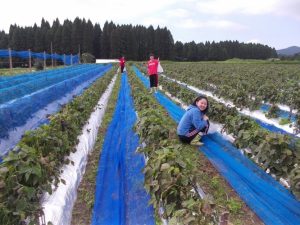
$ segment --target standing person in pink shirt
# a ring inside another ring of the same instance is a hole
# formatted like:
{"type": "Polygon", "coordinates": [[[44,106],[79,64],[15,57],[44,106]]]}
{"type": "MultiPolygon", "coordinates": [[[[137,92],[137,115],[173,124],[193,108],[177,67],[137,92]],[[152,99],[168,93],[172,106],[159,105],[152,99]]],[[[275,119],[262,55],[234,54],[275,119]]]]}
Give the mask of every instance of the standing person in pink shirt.
{"type": "Polygon", "coordinates": [[[123,73],[125,66],[125,58],[123,55],[119,60],[119,64],[121,69],[121,73],[123,73]]]}
{"type": "Polygon", "coordinates": [[[147,71],[149,76],[150,86],[150,93],[152,93],[154,88],[154,91],[157,92],[158,82],[158,71],[159,57],[158,59],[154,59],[154,55],[152,54],[150,54],[150,59],[147,64],[147,71]]]}

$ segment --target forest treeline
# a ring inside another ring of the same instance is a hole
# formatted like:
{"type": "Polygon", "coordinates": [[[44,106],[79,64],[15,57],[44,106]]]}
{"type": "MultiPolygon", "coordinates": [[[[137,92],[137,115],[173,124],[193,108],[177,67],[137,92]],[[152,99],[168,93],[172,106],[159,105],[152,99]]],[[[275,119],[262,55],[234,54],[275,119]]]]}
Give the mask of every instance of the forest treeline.
{"type": "Polygon", "coordinates": [[[183,43],[179,41],[174,42],[171,32],[165,27],[155,27],[151,26],[147,27],[139,25],[118,25],[112,22],[105,22],[102,29],[99,23],[94,24],[89,20],[81,19],[77,17],[74,21],[66,20],[62,23],[57,19],[51,24],[42,18],[41,24],[27,27],[21,27],[15,24],[10,26],[9,33],[0,30],[0,49],[5,49],[10,48],[14,50],[25,50],[30,49],[35,52],[41,52],[45,51],[50,53],[52,42],[53,53],[64,54],[76,54],[80,51],[82,53],[87,52],[92,54],[97,58],[118,58],[122,55],[131,60],[144,60],[148,58],[149,53],[153,53],[161,59],[168,60],[193,61],[212,60],[224,60],[233,58],[250,59],[264,59],[277,57],[276,50],[266,45],[250,43],[241,43],[237,41],[230,41],[197,43],[193,41],[187,43],[183,43]]]}

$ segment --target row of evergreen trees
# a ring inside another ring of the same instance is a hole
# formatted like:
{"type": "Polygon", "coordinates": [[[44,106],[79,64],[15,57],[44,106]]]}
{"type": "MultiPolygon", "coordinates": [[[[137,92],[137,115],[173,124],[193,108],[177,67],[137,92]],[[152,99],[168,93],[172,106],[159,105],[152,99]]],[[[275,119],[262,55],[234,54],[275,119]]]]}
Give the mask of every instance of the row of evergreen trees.
{"type": "Polygon", "coordinates": [[[184,43],[177,41],[175,44],[171,33],[166,27],[162,28],[158,27],[154,30],[153,26],[146,27],[138,25],[137,26],[127,25],[117,25],[112,22],[105,22],[102,30],[98,23],[94,24],[89,20],[81,19],[77,17],[74,21],[65,20],[62,25],[57,18],[50,26],[49,22],[42,19],[41,26],[34,25],[33,27],[20,27],[16,25],[11,25],[8,35],[4,31],[0,32],[0,49],[6,49],[9,47],[14,50],[25,50],[30,49],[35,52],[41,52],[45,51],[50,53],[52,42],[53,52],[60,54],[77,54],[78,51],[91,53],[97,58],[117,58],[123,55],[128,59],[135,60],[144,60],[148,58],[149,53],[153,53],[161,59],[198,61],[201,60],[224,60],[232,58],[253,59],[264,59],[273,57],[277,57],[276,50],[265,45],[257,44],[247,44],[236,41],[226,41],[218,43],[213,42],[199,43],[192,42],[184,43]]]}

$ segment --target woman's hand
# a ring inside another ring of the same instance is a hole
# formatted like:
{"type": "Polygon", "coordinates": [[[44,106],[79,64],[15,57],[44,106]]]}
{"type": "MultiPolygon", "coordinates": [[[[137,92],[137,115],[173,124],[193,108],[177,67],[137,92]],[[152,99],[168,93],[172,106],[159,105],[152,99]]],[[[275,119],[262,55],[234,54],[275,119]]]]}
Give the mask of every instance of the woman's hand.
{"type": "Polygon", "coordinates": [[[207,120],[205,121],[209,120],[209,117],[206,115],[204,115],[203,118],[203,120],[207,120]]]}

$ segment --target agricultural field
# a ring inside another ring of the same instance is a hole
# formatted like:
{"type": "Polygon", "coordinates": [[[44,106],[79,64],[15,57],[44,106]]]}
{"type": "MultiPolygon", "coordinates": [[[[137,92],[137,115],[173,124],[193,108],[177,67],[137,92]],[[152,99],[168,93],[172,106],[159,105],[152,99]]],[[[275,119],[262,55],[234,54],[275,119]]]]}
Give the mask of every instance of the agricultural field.
{"type": "MultiPolygon", "coordinates": [[[[239,194],[247,203],[254,210],[261,198],[264,199],[266,206],[260,206],[266,210],[273,205],[273,199],[267,200],[269,193],[280,190],[284,192],[287,191],[267,174],[268,173],[279,181],[283,178],[288,181],[291,189],[295,195],[299,197],[299,176],[299,155],[300,143],[298,138],[294,138],[288,135],[277,134],[260,126],[257,122],[250,117],[242,116],[235,107],[229,107],[209,97],[210,107],[210,111],[209,116],[214,123],[221,124],[220,128],[215,131],[205,139],[207,147],[200,147],[200,149],[239,194]],[[226,136],[230,136],[231,142],[239,149],[236,149],[230,144],[225,141],[220,140],[218,133],[222,133],[226,136]],[[254,162],[263,169],[259,169],[245,158],[246,155],[254,162]],[[260,183],[260,185],[255,187],[254,183],[260,183]],[[260,196],[254,197],[259,192],[260,196]],[[253,190],[244,191],[249,188],[253,190]],[[239,154],[242,150],[242,155],[239,154]],[[264,173],[263,170],[268,172],[264,173]],[[261,191],[256,190],[257,188],[261,191]]],[[[198,94],[188,89],[180,83],[161,77],[160,80],[162,91],[171,96],[176,97],[174,100],[179,99],[179,103],[189,104],[198,94]]],[[[174,120],[178,122],[182,114],[181,109],[175,105],[173,107],[170,101],[161,96],[157,92],[156,97],[161,104],[168,109],[169,114],[174,120]]],[[[300,204],[287,193],[286,200],[291,207],[300,204]]],[[[147,79],[135,68],[136,72],[143,81],[145,85],[149,85],[147,79]]],[[[265,221],[266,218],[257,211],[261,218],[265,221]]],[[[145,71],[143,67],[140,68],[145,71]]]]}
{"type": "Polygon", "coordinates": [[[299,130],[299,114],[294,112],[299,112],[299,106],[297,94],[299,93],[299,79],[300,75],[295,66],[290,67],[285,65],[276,65],[254,64],[256,65],[235,64],[229,65],[220,63],[216,64],[206,63],[166,63],[164,66],[166,76],[162,76],[160,81],[163,88],[174,96],[182,100],[185,104],[189,104],[194,97],[202,93],[195,92],[195,89],[188,88],[187,85],[191,85],[200,89],[207,93],[211,93],[214,98],[210,97],[210,118],[214,121],[222,124],[222,131],[234,136],[236,146],[244,151],[249,157],[254,159],[264,170],[270,170],[279,180],[282,176],[290,182],[291,188],[297,196],[299,195],[297,169],[300,148],[299,135],[295,135],[279,129],[273,125],[264,123],[259,119],[253,118],[251,113],[246,115],[242,113],[241,109],[246,107],[258,111],[266,108],[264,102],[272,103],[275,105],[284,104],[293,110],[286,111],[278,109],[277,111],[272,112],[272,106],[268,108],[264,117],[268,117],[273,113],[270,117],[281,117],[283,112],[290,120],[295,119],[289,126],[294,126],[296,131],[299,130]],[[276,97],[270,96],[270,92],[258,92],[263,87],[270,87],[266,90],[282,90],[281,95],[275,92],[276,97]],[[258,68],[260,68],[265,75],[266,79],[259,75],[258,68]],[[289,101],[278,100],[283,95],[290,99],[289,101]],[[228,102],[220,101],[220,98],[231,101],[229,105],[228,102]],[[284,86],[292,91],[285,91],[284,86]],[[269,79],[270,84],[264,83],[269,79]],[[249,72],[255,71],[255,75],[249,72]],[[290,79],[285,78],[284,73],[290,79]],[[184,85],[179,81],[185,81],[184,85]],[[279,143],[274,140],[280,139],[279,143]],[[272,85],[281,87],[271,87],[272,85]],[[254,93],[259,93],[258,97],[254,93]],[[276,78],[271,79],[272,75],[276,78]],[[276,138],[275,133],[279,134],[276,138]],[[167,77],[175,78],[173,80],[167,77]],[[271,99],[278,99],[275,101],[269,99],[271,99]],[[252,82],[253,85],[248,85],[252,82]],[[258,98],[262,100],[257,101],[258,98]]]}
{"type": "Polygon", "coordinates": [[[300,78],[299,65],[297,64],[290,65],[280,64],[263,64],[259,63],[253,64],[233,63],[235,64],[217,63],[165,63],[164,67],[167,75],[171,77],[185,82],[188,84],[196,86],[201,89],[212,92],[214,94],[227,100],[231,100],[237,107],[242,108],[246,107],[252,109],[257,109],[263,103],[269,103],[275,105],[281,104],[286,105],[292,110],[300,110],[300,78]]]}
{"type": "Polygon", "coordinates": [[[244,63],[164,63],[167,78],[170,78],[204,94],[210,96],[219,101],[229,106],[233,106],[249,114],[255,110],[256,119],[261,119],[265,122],[274,124],[276,122],[277,127],[282,128],[291,133],[297,134],[300,133],[300,117],[298,113],[300,106],[300,90],[299,85],[300,76],[297,64],[280,64],[252,63],[250,64],[244,63]],[[257,113],[266,115],[258,117],[257,113]]]}
{"type": "MultiPolygon", "coordinates": [[[[1,163],[0,185],[1,193],[0,197],[1,201],[1,224],[18,224],[26,218],[36,224],[41,211],[40,201],[43,193],[47,192],[51,194],[53,192],[52,188],[61,182],[65,184],[65,180],[60,177],[62,172],[60,169],[63,165],[71,163],[67,156],[74,151],[75,146],[78,141],[77,138],[81,132],[82,127],[98,102],[100,96],[104,92],[112,78],[111,73],[106,73],[112,66],[86,65],[81,65],[37,74],[16,76],[8,80],[2,80],[1,83],[6,82],[5,88],[1,93],[22,84],[23,92],[18,93],[19,95],[12,99],[9,95],[4,95],[7,99],[3,98],[3,103],[1,106],[1,112],[4,116],[10,111],[15,113],[9,114],[12,118],[7,118],[6,123],[11,122],[6,127],[4,119],[1,128],[2,135],[1,144],[11,140],[11,136],[9,132],[16,130],[19,132],[25,130],[20,128],[30,120],[34,119],[34,126],[43,125],[39,128],[25,133],[21,133],[22,138],[18,145],[12,149],[1,145],[1,156],[3,160],[1,163]],[[39,110],[45,111],[45,105],[47,115],[35,114],[39,110]],[[50,116],[51,111],[49,106],[55,108],[50,116]],[[18,112],[23,116],[18,116],[18,112]]],[[[16,138],[14,133],[13,138],[16,138]]]]}
{"type": "Polygon", "coordinates": [[[297,224],[300,220],[300,178],[300,143],[298,134],[281,130],[272,124],[268,124],[243,113],[243,109],[261,111],[269,117],[283,118],[283,109],[290,109],[285,115],[289,125],[297,128],[299,107],[297,96],[299,92],[299,73],[296,65],[252,63],[185,63],[161,62],[165,72],[159,77],[160,89],[157,93],[149,94],[149,81],[145,74],[145,67],[139,62],[129,62],[123,74],[118,74],[116,66],[87,64],[28,74],[0,80],[1,146],[0,181],[0,223],[10,225],[26,221],[32,224],[141,224],[168,224],[173,225],[224,224],[297,224]],[[203,139],[204,146],[198,147],[180,144],[176,132],[176,128],[186,106],[198,95],[196,89],[209,94],[211,130],[203,139]],[[18,130],[20,135],[17,141],[12,138],[18,130]],[[9,140],[11,148],[4,146],[9,140]]]}

